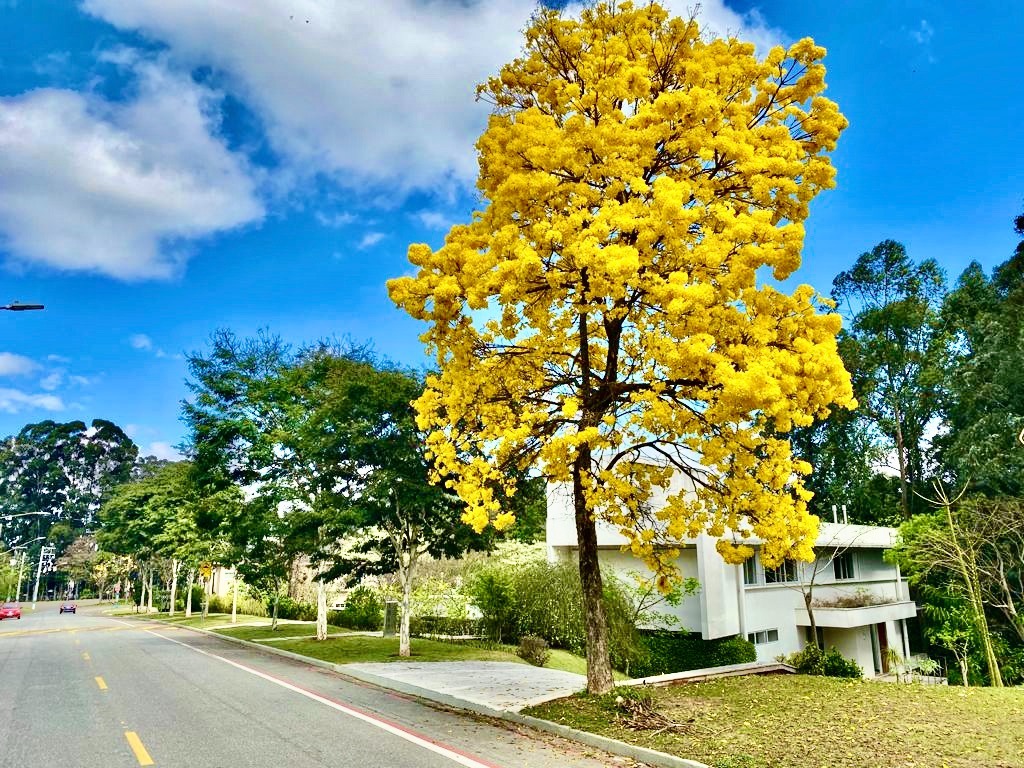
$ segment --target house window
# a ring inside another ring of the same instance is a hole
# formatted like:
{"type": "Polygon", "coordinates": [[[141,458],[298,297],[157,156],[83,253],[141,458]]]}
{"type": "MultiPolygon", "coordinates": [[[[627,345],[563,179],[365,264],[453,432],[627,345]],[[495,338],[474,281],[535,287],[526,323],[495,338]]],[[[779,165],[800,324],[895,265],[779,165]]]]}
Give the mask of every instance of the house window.
{"type": "Polygon", "coordinates": [[[752,632],[747,634],[748,641],[755,645],[777,642],[779,639],[778,629],[770,629],[756,632],[752,632]]]}
{"type": "Polygon", "coordinates": [[[758,584],[758,568],[756,553],[743,562],[743,579],[745,585],[754,585],[758,584]]]}
{"type": "Polygon", "coordinates": [[[797,581],[795,561],[786,560],[778,567],[771,569],[765,568],[765,583],[787,583],[797,581]]]}
{"type": "Polygon", "coordinates": [[[842,553],[837,553],[833,560],[834,574],[835,580],[848,580],[854,578],[854,558],[852,552],[847,551],[842,553]]]}

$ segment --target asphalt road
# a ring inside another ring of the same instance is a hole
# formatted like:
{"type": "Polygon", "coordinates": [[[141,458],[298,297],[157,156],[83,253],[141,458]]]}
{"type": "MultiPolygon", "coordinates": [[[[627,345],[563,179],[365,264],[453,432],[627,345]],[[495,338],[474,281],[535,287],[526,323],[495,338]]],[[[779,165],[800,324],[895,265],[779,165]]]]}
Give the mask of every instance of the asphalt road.
{"type": "Polygon", "coordinates": [[[34,613],[25,605],[24,619],[0,621],[0,766],[14,768],[132,768],[143,765],[201,768],[366,766],[370,768],[516,768],[597,768],[628,765],[626,761],[527,730],[515,730],[439,708],[322,670],[168,625],[107,617],[99,607],[81,607],[78,615],[59,615],[57,603],[40,603],[34,613]]]}

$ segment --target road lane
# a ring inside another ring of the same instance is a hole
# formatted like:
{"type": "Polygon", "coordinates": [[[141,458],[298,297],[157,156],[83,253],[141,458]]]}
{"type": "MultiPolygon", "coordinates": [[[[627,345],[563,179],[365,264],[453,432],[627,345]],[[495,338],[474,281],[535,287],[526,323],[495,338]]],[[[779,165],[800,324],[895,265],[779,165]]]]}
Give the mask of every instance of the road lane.
{"type": "Polygon", "coordinates": [[[0,765],[21,768],[32,766],[79,766],[83,768],[135,768],[137,764],[93,678],[94,674],[73,641],[81,633],[69,631],[79,628],[108,629],[109,623],[102,620],[58,614],[57,606],[40,602],[34,615],[26,608],[22,621],[3,620],[0,627],[0,765]],[[42,634],[38,629],[52,630],[42,634]]]}
{"type": "Polygon", "coordinates": [[[0,766],[135,766],[141,764],[127,733],[134,733],[154,765],[223,768],[267,766],[307,767],[372,765],[382,768],[450,768],[456,765],[503,768],[598,768],[625,763],[604,755],[590,755],[572,743],[524,734],[431,706],[309,666],[254,651],[214,638],[156,623],[116,620],[88,610],[60,617],[55,609],[26,617],[18,628],[0,624],[0,660],[6,681],[0,692],[0,716],[12,725],[0,732],[0,766]]]}

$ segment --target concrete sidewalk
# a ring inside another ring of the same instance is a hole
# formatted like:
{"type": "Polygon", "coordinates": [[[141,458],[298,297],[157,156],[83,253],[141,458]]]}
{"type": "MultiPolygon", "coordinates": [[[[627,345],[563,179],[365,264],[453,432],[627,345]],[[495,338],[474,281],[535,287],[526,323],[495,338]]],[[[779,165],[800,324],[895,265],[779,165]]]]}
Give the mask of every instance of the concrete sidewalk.
{"type": "Polygon", "coordinates": [[[364,673],[380,678],[432,691],[440,695],[478,704],[493,710],[508,712],[518,712],[527,707],[574,694],[586,688],[586,677],[579,674],[511,662],[468,661],[464,662],[412,662],[356,663],[339,665],[339,672],[364,673]]]}

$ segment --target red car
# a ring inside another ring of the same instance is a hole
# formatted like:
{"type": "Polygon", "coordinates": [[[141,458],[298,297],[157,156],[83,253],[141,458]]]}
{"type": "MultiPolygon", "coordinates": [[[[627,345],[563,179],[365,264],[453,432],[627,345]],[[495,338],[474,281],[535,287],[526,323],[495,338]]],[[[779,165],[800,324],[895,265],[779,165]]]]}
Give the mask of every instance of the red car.
{"type": "Polygon", "coordinates": [[[7,618],[12,618],[21,619],[21,610],[19,604],[11,602],[12,603],[4,603],[0,608],[0,620],[7,618]]]}
{"type": "Polygon", "coordinates": [[[76,610],[77,606],[73,603],[63,603],[60,607],[60,614],[67,612],[71,613],[76,614],[76,610]]]}

